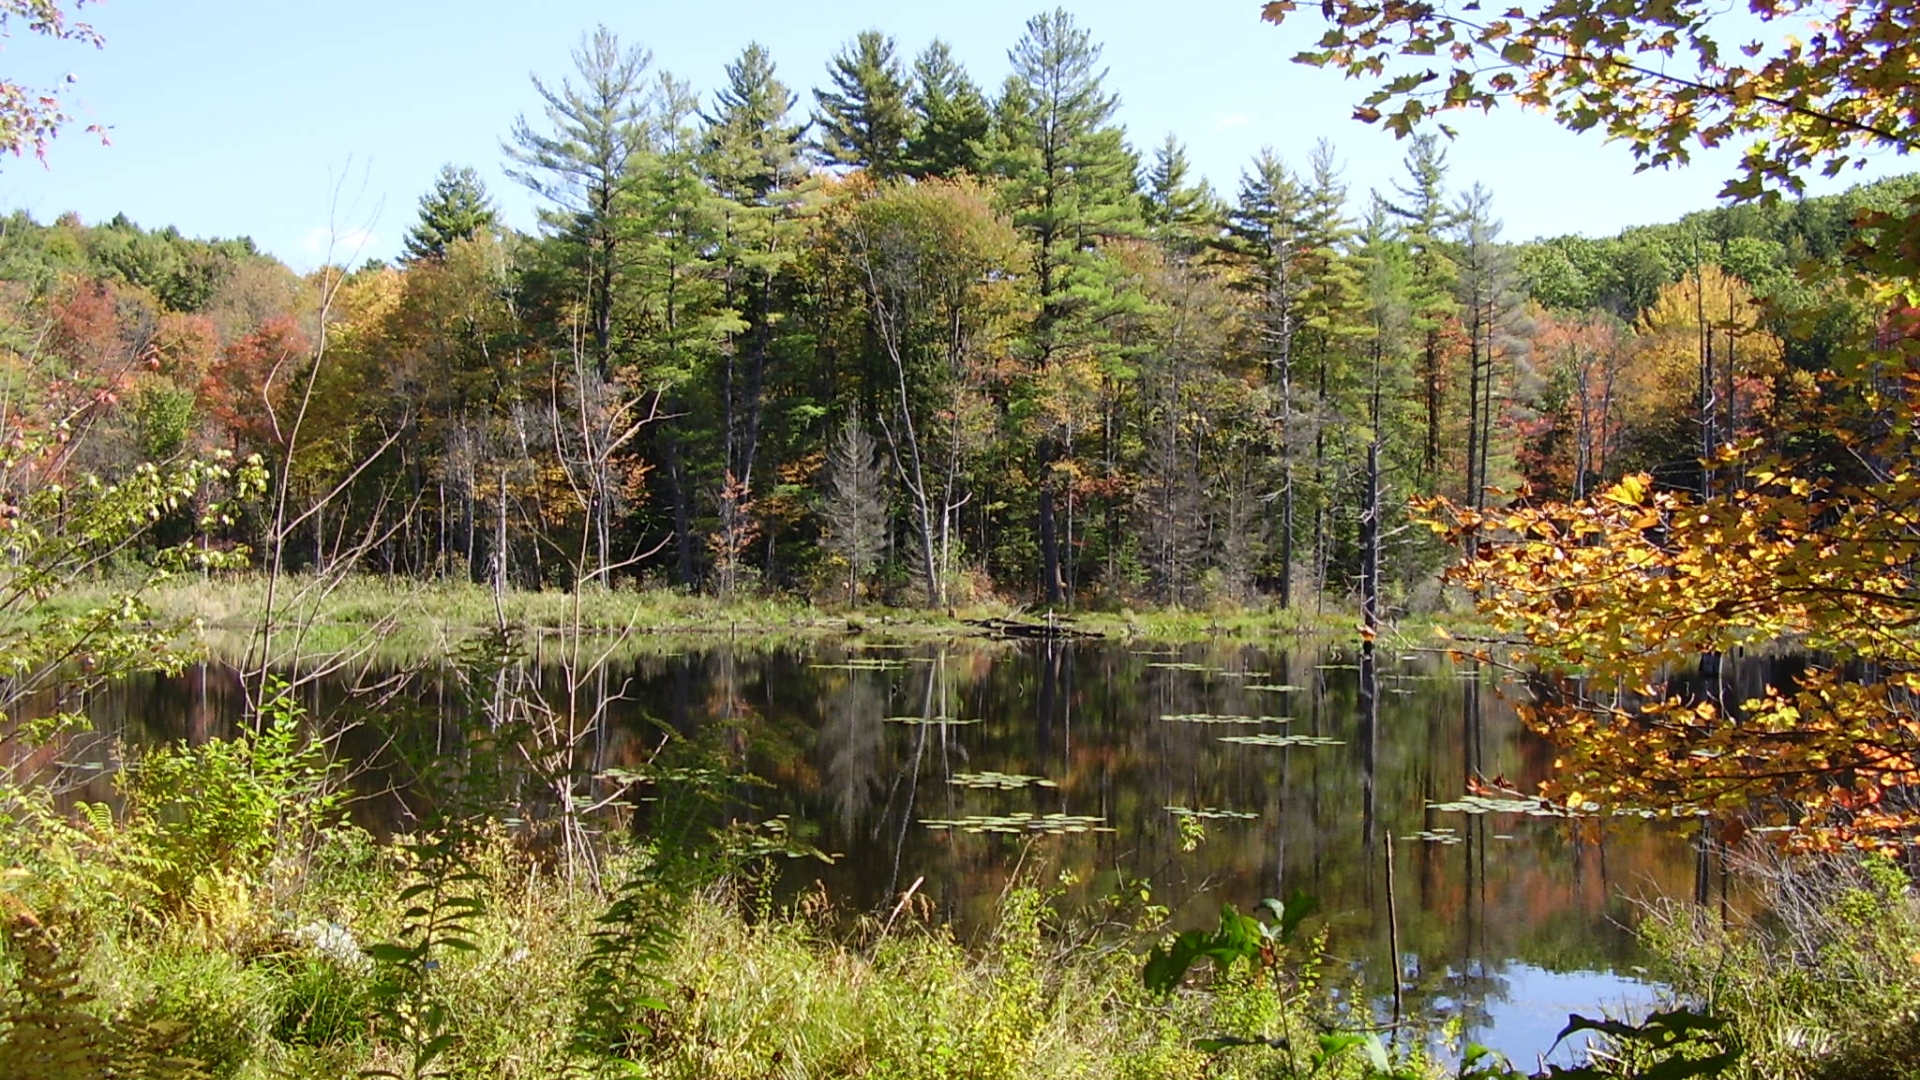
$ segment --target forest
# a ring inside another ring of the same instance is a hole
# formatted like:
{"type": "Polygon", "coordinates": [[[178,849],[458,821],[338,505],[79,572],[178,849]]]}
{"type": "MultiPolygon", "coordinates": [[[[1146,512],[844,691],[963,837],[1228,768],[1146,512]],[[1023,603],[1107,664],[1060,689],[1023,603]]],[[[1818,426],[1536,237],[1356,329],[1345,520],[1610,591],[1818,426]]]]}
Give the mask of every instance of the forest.
{"type": "MultiPolygon", "coordinates": [[[[684,72],[602,25],[531,81],[537,111],[500,121],[500,166],[542,209],[518,230],[471,161],[425,176],[400,258],[364,260],[345,229],[315,270],[297,271],[245,238],[191,238],[161,222],[0,219],[0,1078],[208,1080],[721,1077],[1612,1080],[1913,1077],[1920,1033],[1920,305],[1920,172],[1809,196],[1864,155],[1920,151],[1920,12],[1911,0],[1751,5],[1769,32],[1812,18],[1815,34],[1736,41],[1716,5],[1569,0],[1513,8],[1273,0],[1246,18],[1321,32],[1293,61],[1353,78],[1354,118],[1401,137],[1397,175],[1353,177],[1336,142],[1263,149],[1224,191],[1199,178],[1178,135],[1127,131],[1094,33],[1062,8],[1011,28],[1006,81],[983,87],[947,45],[855,31],[822,72],[783,71],[757,42],[718,72],[684,72]],[[1717,206],[1612,236],[1503,237],[1496,193],[1452,174],[1447,112],[1517,107],[1616,141],[1645,168],[1685,167],[1698,150],[1746,146],[1717,206]]],[[[21,157],[76,134],[61,95],[0,78],[0,148],[21,157]]],[[[0,0],[0,35],[100,47],[76,0],[0,0]]]]}
{"type": "Polygon", "coordinates": [[[533,233],[506,228],[472,165],[449,165],[426,187],[401,260],[296,273],[244,240],[196,240],[126,221],[37,223],[18,211],[0,231],[7,350],[27,422],[89,429],[62,467],[110,478],[185,455],[260,455],[285,481],[287,534],[268,544],[273,522],[245,518],[201,536],[202,544],[275,551],[287,571],[341,570],[536,589],[590,583],[945,607],[996,597],[1036,606],[1288,606],[1356,594],[1364,446],[1379,439],[1389,516],[1383,570],[1398,603],[1433,609],[1446,549],[1425,532],[1393,528],[1410,498],[1441,496],[1475,507],[1520,490],[1574,497],[1643,470],[1675,489],[1706,490],[1699,462],[1722,443],[1775,440],[1801,416],[1834,340],[1884,315],[1838,297],[1812,334],[1789,334],[1784,313],[1811,301],[1800,265],[1841,260],[1857,211],[1895,209],[1920,183],[1905,177],[1822,198],[1719,208],[1608,238],[1503,239],[1494,192],[1452,184],[1443,140],[1415,137],[1399,177],[1355,191],[1332,144],[1263,151],[1223,193],[1194,177],[1177,134],[1156,142],[1118,127],[1096,40],[1061,10],[1028,23],[1004,86],[983,90],[938,40],[914,55],[881,32],[858,33],[824,72],[782,74],[764,47],[748,45],[705,95],[605,27],[585,36],[566,67],[534,84],[545,108],[504,128],[506,168],[545,205],[533,233]]]}

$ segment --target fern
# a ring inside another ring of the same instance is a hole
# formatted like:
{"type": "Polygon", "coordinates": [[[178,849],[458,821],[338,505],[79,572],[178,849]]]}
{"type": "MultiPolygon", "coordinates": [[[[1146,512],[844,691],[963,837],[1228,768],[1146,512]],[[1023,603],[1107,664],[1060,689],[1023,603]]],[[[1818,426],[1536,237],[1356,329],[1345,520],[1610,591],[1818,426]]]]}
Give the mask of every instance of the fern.
{"type": "Polygon", "coordinates": [[[51,932],[30,914],[21,911],[11,921],[6,938],[18,964],[17,978],[0,1002],[0,1076],[56,1080],[198,1080],[204,1075],[198,1063],[173,1052],[188,1033],[183,1025],[156,1022],[135,1014],[109,1023],[87,1008],[96,998],[81,986],[78,957],[66,956],[51,932]]]}
{"type": "Polygon", "coordinates": [[[400,1053],[402,1069],[369,1068],[360,1076],[388,1080],[429,1080],[449,1076],[448,1058],[460,1041],[434,975],[449,952],[477,952],[478,925],[487,913],[481,890],[485,880],[469,859],[479,825],[496,817],[511,779],[505,769],[503,748],[522,732],[504,719],[499,695],[486,693],[520,657],[512,635],[500,631],[463,647],[458,666],[468,702],[460,717],[460,755],[447,755],[421,747],[412,762],[416,785],[429,808],[425,830],[402,842],[411,866],[409,881],[396,900],[405,906],[395,938],[366,948],[377,969],[376,1030],[400,1053]]]}
{"type": "Polygon", "coordinates": [[[645,772],[622,772],[613,777],[622,783],[651,790],[654,815],[647,852],[613,891],[590,936],[589,950],[578,967],[574,1039],[576,1052],[599,1063],[633,1060],[653,1037],[655,1014],[667,1008],[672,986],[659,972],[679,940],[680,898],[721,874],[724,849],[714,823],[724,790],[736,778],[710,765],[698,747],[671,741],[662,756],[691,760],[681,766],[660,762],[645,772]]]}

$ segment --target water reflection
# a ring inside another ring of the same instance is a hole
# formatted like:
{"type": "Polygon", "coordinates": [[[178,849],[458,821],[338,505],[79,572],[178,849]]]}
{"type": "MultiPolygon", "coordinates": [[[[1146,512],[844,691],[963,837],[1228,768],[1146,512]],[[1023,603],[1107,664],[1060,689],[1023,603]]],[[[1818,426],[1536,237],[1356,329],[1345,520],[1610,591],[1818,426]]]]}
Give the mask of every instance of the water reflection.
{"type": "MultiPolygon", "coordinates": [[[[1477,775],[1528,788],[1552,761],[1548,747],[1522,730],[1491,672],[1424,657],[1381,656],[1377,717],[1363,718],[1357,657],[1348,651],[1037,642],[1018,646],[832,644],[629,656],[583,683],[545,656],[527,674],[555,710],[605,718],[578,741],[581,768],[595,771],[641,763],[665,726],[685,734],[720,731],[739,764],[772,785],[739,792],[741,818],[788,817],[799,835],[840,856],[834,864],[792,863],[788,888],[822,887],[852,909],[887,909],[911,883],[962,933],[981,924],[1015,872],[1074,872],[1066,903],[1089,904],[1124,880],[1147,879],[1189,924],[1207,922],[1223,900],[1245,905],[1298,888],[1320,897],[1337,957],[1376,977],[1389,969],[1382,838],[1393,838],[1400,947],[1409,1010],[1444,1008],[1462,1016],[1468,1035],[1528,1061],[1545,1048],[1534,1028],[1512,1021],[1546,973],[1627,972],[1633,964],[1630,897],[1691,891],[1695,865],[1683,835],[1634,820],[1568,822],[1438,811],[1477,775]],[[1204,823],[1205,841],[1183,847],[1182,814],[1204,823]]],[[[234,676],[218,665],[110,690],[92,704],[99,727],[128,741],[203,740],[230,727],[244,703],[234,676]]],[[[435,739],[456,694],[444,672],[417,673],[370,716],[339,679],[305,690],[312,714],[361,724],[344,744],[351,755],[371,755],[400,728],[435,739]]],[[[1580,975],[1586,1009],[1647,994],[1627,978],[1580,975]]],[[[368,806],[375,818],[405,813],[403,790],[368,806]]],[[[406,785],[374,764],[365,775],[369,788],[406,785]]]]}

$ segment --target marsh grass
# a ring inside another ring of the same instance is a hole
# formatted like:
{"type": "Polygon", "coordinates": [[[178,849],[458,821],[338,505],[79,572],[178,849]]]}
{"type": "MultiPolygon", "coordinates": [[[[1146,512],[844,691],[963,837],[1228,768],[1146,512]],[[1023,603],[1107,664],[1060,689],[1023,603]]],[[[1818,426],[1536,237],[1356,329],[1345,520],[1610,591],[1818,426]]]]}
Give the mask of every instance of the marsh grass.
{"type": "MultiPolygon", "coordinates": [[[[468,583],[357,575],[318,590],[298,577],[280,583],[274,616],[277,658],[375,651],[390,659],[437,655],[502,619],[535,637],[580,634],[599,639],[647,638],[687,648],[729,639],[798,643],[828,637],[859,636],[882,641],[970,637],[981,633],[969,620],[1046,617],[1002,602],[985,602],[945,611],[867,606],[854,609],[818,606],[796,597],[739,595],[727,599],[666,589],[512,590],[497,599],[488,587],[468,583]]],[[[1059,616],[1076,629],[1110,638],[1157,642],[1256,641],[1343,636],[1354,620],[1336,606],[1324,610],[1254,608],[1080,610],[1059,616]]],[[[146,591],[145,598],[159,619],[191,625],[217,655],[241,656],[255,637],[266,602],[267,580],[256,573],[176,577],[146,591]]],[[[105,581],[58,598],[63,608],[79,611],[117,595],[116,582],[105,581]]],[[[1425,623],[1409,627],[1408,641],[1431,642],[1425,623]]]]}
{"type": "Polygon", "coordinates": [[[1650,904],[1639,930],[1656,961],[1654,973],[1680,995],[1731,1021],[1747,1051],[1734,1076],[1788,1080],[1877,1080],[1920,1076],[1920,898],[1907,871],[1882,855],[1788,856],[1756,851],[1743,856],[1740,877],[1753,889],[1752,903],[1721,912],[1674,900],[1650,904]]]}
{"type": "MultiPolygon", "coordinates": [[[[1093,942],[1069,930],[1037,887],[1011,887],[984,939],[964,945],[931,920],[931,906],[849,920],[818,893],[776,906],[754,876],[722,880],[686,898],[674,915],[673,946],[657,974],[668,991],[634,1060],[613,1074],[580,1055],[570,1036],[577,1017],[576,973],[605,894],[586,880],[569,881],[520,848],[503,828],[490,827],[467,853],[488,906],[470,953],[447,954],[434,992],[452,1006],[454,1042],[443,1063],[451,1077],[496,1078],[615,1075],[754,1080],[801,1076],[997,1080],[1004,1078],[1229,1078],[1268,1075],[1272,1063],[1259,1056],[1217,1058],[1194,1049],[1193,1039],[1222,1030],[1307,1030],[1307,1016],[1290,1002],[1243,979],[1217,994],[1186,993],[1155,999],[1141,986],[1138,948],[1150,935],[1093,942]]],[[[148,1015],[186,1031],[182,1050],[218,1080],[320,1080],[400,1064],[371,1021],[373,971],[357,948],[395,932],[403,864],[390,847],[347,826],[324,833],[299,870],[283,865],[262,873],[240,897],[93,918],[69,939],[104,1017],[148,1015]]],[[[146,857],[136,833],[96,836],[92,856],[135,876],[146,857]]],[[[63,903],[108,904],[99,873],[65,879],[63,903]]],[[[22,903],[50,898],[45,877],[18,896],[22,903]]]]}

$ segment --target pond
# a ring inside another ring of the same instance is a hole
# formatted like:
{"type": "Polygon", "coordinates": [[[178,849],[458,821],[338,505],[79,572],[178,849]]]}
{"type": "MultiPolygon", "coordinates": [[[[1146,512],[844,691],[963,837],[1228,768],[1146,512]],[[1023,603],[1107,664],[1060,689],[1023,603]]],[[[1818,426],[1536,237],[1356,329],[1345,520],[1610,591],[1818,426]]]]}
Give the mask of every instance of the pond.
{"type": "MultiPolygon", "coordinates": [[[[596,772],[640,765],[665,730],[716,733],[764,786],[742,787],[732,812],[745,820],[784,818],[793,834],[835,858],[783,862],[785,895],[820,889],[846,909],[886,913],[906,891],[963,935],[984,922],[1016,874],[1059,888],[1062,907],[1085,910],[1127,882],[1147,881],[1184,926],[1208,924],[1224,901],[1243,906],[1299,889],[1319,899],[1333,957],[1379,993],[1390,965],[1386,852],[1391,844],[1397,928],[1409,1007],[1458,1016],[1466,1034],[1530,1067],[1572,1013],[1650,1002],[1631,933],[1637,897],[1694,895],[1696,863],[1684,833],[1634,818],[1578,821],[1449,809],[1476,775],[1528,790],[1551,764],[1551,748],[1520,726],[1503,686],[1487,671],[1424,654],[1383,655],[1377,736],[1360,723],[1357,659],[1351,650],[1117,643],[864,643],[856,639],[803,645],[628,649],[575,687],[574,712],[602,718],[580,743],[581,765],[596,772]]],[[[236,674],[219,664],[103,691],[90,706],[101,732],[135,742],[207,738],[232,729],[243,700],[236,674]]],[[[343,744],[348,755],[370,755],[398,726],[433,726],[452,693],[446,671],[381,669],[321,679],[305,691],[313,715],[361,721],[343,744]],[[353,685],[383,687],[377,708],[349,692],[353,685]]],[[[564,700],[569,672],[548,647],[535,647],[526,672],[547,701],[564,700]]],[[[404,812],[406,793],[388,791],[361,804],[374,825],[404,812]]],[[[370,791],[387,781],[376,766],[360,778],[370,791]]]]}

